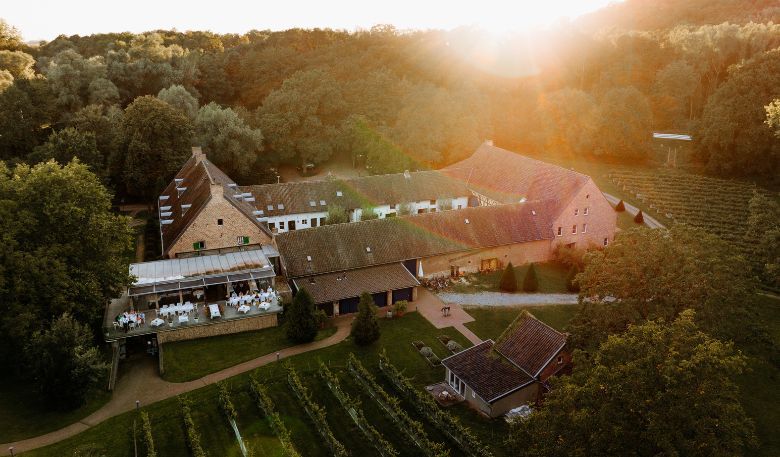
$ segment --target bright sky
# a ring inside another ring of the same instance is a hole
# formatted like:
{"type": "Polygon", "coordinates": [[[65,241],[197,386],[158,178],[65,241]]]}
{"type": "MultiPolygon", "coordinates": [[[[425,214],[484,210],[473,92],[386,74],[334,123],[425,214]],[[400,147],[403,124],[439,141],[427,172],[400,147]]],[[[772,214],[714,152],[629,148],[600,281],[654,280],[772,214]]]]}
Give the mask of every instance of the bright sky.
{"type": "Polygon", "coordinates": [[[378,2],[351,0],[125,0],[120,2],[107,0],[38,0],[14,1],[4,0],[0,16],[20,30],[25,40],[50,40],[61,34],[69,35],[127,31],[140,32],[156,29],[209,30],[220,33],[242,33],[252,29],[282,30],[295,27],[306,28],[329,28],[353,30],[379,24],[392,24],[401,29],[450,29],[465,25],[472,25],[499,32],[545,26],[561,18],[573,18],[611,3],[617,0],[481,0],[475,1],[443,0],[386,0],[378,2]]]}

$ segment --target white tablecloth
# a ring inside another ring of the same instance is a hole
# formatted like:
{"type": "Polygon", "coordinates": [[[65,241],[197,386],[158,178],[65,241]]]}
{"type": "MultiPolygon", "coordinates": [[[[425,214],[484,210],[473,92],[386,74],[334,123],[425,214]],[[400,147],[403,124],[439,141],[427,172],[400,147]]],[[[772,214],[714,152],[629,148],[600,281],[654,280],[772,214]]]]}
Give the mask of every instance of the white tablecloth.
{"type": "Polygon", "coordinates": [[[163,319],[157,318],[153,320],[150,323],[152,327],[158,327],[164,325],[165,321],[163,319]]]}
{"type": "Polygon", "coordinates": [[[258,306],[258,308],[267,311],[270,307],[270,303],[266,302],[261,302],[258,306]]]}
{"type": "Polygon", "coordinates": [[[221,317],[221,315],[219,311],[219,308],[217,304],[211,304],[209,305],[210,315],[212,319],[216,317],[221,317]]]}
{"type": "Polygon", "coordinates": [[[179,323],[184,323],[189,321],[189,319],[187,315],[180,315],[178,318],[179,323]]]}
{"type": "Polygon", "coordinates": [[[250,309],[250,306],[246,305],[242,305],[238,307],[238,312],[246,314],[250,309]]]}

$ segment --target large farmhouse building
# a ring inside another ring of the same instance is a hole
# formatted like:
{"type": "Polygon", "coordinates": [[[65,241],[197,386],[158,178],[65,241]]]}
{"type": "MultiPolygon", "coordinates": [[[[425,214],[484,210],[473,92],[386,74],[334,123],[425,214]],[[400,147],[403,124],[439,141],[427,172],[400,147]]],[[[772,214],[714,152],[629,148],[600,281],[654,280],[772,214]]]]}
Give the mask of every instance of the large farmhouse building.
{"type": "Polygon", "coordinates": [[[590,177],[561,167],[516,154],[485,142],[469,158],[438,171],[409,172],[367,177],[248,186],[239,186],[211,163],[198,148],[159,198],[160,227],[164,253],[168,257],[191,257],[260,248],[295,291],[305,287],[329,316],[355,312],[360,293],[369,291],[380,308],[400,300],[415,300],[419,278],[496,270],[511,262],[515,265],[552,260],[557,246],[582,247],[607,245],[615,234],[616,214],[590,177]],[[323,225],[332,206],[344,208],[350,223],[323,225]],[[364,220],[363,211],[374,210],[376,219],[364,220]]]}
{"type": "Polygon", "coordinates": [[[571,368],[571,354],[567,347],[567,336],[550,327],[524,311],[496,341],[487,340],[442,360],[446,369],[445,381],[473,407],[489,417],[497,417],[520,405],[536,402],[548,388],[547,381],[552,376],[563,373],[571,368]]]}

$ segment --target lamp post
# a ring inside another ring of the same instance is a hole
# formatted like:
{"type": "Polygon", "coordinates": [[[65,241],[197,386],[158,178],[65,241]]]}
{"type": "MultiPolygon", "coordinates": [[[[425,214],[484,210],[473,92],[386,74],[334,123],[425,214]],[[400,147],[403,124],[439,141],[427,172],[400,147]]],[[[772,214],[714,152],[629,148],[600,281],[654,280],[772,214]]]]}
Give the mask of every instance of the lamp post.
{"type": "Polygon", "coordinates": [[[136,400],[135,402],[136,408],[136,412],[139,412],[140,406],[140,400],[136,400]]]}

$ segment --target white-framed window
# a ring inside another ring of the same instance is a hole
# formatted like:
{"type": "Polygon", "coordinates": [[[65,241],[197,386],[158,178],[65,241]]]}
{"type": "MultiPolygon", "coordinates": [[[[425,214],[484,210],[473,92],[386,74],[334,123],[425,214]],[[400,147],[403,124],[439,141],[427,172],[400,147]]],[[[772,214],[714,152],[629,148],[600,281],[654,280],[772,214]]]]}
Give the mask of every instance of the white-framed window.
{"type": "Polygon", "coordinates": [[[237,239],[237,245],[241,246],[242,245],[248,245],[249,243],[249,237],[247,236],[238,236],[237,239]]]}
{"type": "Polygon", "coordinates": [[[557,364],[559,365],[563,364],[563,357],[559,355],[557,358],[557,364]]]}
{"type": "Polygon", "coordinates": [[[273,222],[269,222],[268,225],[270,230],[272,230],[272,231],[276,229],[276,224],[273,222]]]}
{"type": "Polygon", "coordinates": [[[587,233],[587,224],[585,223],[583,224],[582,225],[582,232],[580,232],[584,234],[587,233]]]}
{"type": "Polygon", "coordinates": [[[285,221],[280,221],[279,224],[279,229],[281,230],[285,230],[285,221]]]}
{"type": "Polygon", "coordinates": [[[606,247],[608,245],[609,241],[607,237],[606,236],[603,240],[603,245],[606,247]]]}
{"type": "Polygon", "coordinates": [[[579,213],[579,209],[577,208],[575,208],[574,213],[574,214],[576,217],[579,213]]]}
{"type": "Polygon", "coordinates": [[[585,207],[583,211],[583,214],[587,216],[589,213],[589,207],[585,207]]]}
{"type": "Polygon", "coordinates": [[[577,234],[577,226],[575,223],[572,227],[572,234],[577,234]]]}
{"type": "Polygon", "coordinates": [[[201,250],[205,249],[205,241],[198,241],[194,243],[193,242],[193,246],[194,250],[201,250]]]}
{"type": "Polygon", "coordinates": [[[557,229],[557,236],[562,236],[562,226],[559,226],[557,229]]]}

